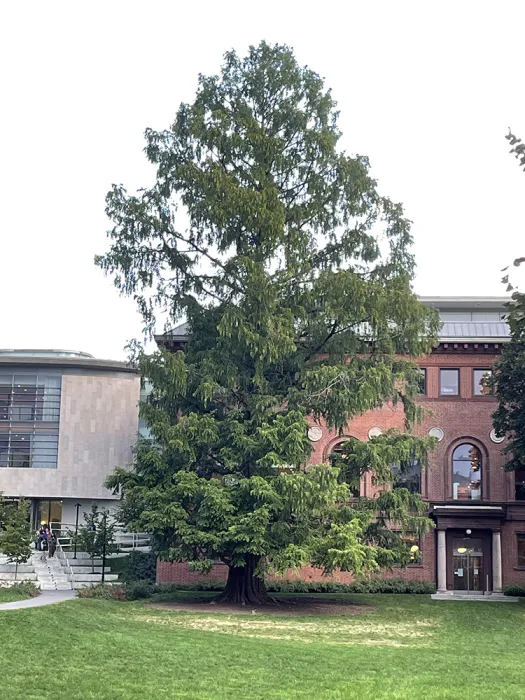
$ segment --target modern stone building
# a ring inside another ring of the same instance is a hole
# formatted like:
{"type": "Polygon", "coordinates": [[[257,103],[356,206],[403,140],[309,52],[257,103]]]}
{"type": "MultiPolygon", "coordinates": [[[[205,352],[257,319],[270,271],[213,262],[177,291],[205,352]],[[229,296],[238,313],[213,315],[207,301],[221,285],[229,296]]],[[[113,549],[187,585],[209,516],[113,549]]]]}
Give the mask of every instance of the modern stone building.
{"type": "MultiPolygon", "coordinates": [[[[426,469],[416,463],[403,485],[422,494],[436,527],[418,543],[422,559],[405,569],[384,574],[396,578],[434,581],[441,592],[459,591],[477,593],[501,590],[502,586],[517,583],[525,585],[525,472],[508,473],[504,471],[505,458],[502,452],[505,442],[493,431],[491,416],[497,405],[496,398],[484,382],[508,337],[508,327],[504,320],[506,298],[473,298],[426,297],[422,302],[439,310],[443,324],[439,346],[427,357],[421,359],[422,389],[419,401],[426,413],[423,423],[415,428],[416,433],[435,435],[439,441],[426,469]]],[[[404,429],[404,416],[401,407],[385,405],[381,409],[364,414],[351,422],[342,436],[330,432],[324,425],[312,426],[310,433],[313,449],[311,463],[329,462],[331,453],[349,437],[365,440],[390,428],[404,429]]],[[[188,571],[185,565],[160,564],[159,577],[164,581],[193,581],[197,575],[188,571]]],[[[174,349],[180,346],[185,329],[184,325],[168,334],[163,344],[174,349]]],[[[360,496],[374,496],[375,490],[369,473],[360,485],[360,496]]],[[[289,575],[313,579],[321,578],[321,571],[309,568],[289,575]]],[[[216,578],[224,576],[224,566],[218,565],[210,576],[216,578]]],[[[351,581],[350,575],[341,573],[335,578],[341,581],[351,581]]]]}
{"type": "Polygon", "coordinates": [[[31,519],[34,526],[41,522],[74,525],[78,503],[80,518],[95,503],[102,507],[113,507],[117,498],[104,487],[104,481],[116,465],[125,466],[131,463],[131,450],[137,439],[140,381],[137,371],[124,363],[96,359],[87,353],[52,350],[0,350],[0,490],[6,498],[25,498],[31,501],[31,519]]]}

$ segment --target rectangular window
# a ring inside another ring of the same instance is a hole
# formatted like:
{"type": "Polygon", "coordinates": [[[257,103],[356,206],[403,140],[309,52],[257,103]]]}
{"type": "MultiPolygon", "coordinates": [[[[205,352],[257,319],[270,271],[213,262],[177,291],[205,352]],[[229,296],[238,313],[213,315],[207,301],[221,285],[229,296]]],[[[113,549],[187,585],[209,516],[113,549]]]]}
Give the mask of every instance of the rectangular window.
{"type": "Polygon", "coordinates": [[[393,489],[403,488],[408,490],[411,493],[417,494],[421,493],[421,468],[419,460],[413,460],[402,467],[393,464],[392,471],[395,476],[395,480],[393,483],[393,489]]]}
{"type": "Polygon", "coordinates": [[[61,375],[0,374],[0,422],[12,422],[23,423],[39,421],[58,422],[60,417],[61,381],[61,375]]]}
{"type": "Polygon", "coordinates": [[[459,396],[459,369],[440,369],[440,396],[459,396]]]}
{"type": "Polygon", "coordinates": [[[494,394],[493,387],[489,386],[488,383],[492,374],[492,371],[488,369],[473,369],[473,396],[485,396],[494,394]]]}
{"type": "Polygon", "coordinates": [[[515,500],[520,501],[525,501],[525,469],[519,469],[515,471],[515,500]]]}
{"type": "Polygon", "coordinates": [[[525,533],[517,533],[517,565],[520,567],[525,567],[525,533]]]}
{"type": "Polygon", "coordinates": [[[420,395],[426,395],[427,391],[426,369],[422,368],[420,368],[419,390],[418,393],[420,395]]]}
{"type": "Polygon", "coordinates": [[[0,467],[25,468],[49,468],[56,469],[58,462],[58,429],[52,430],[11,429],[0,431],[0,467]]]}

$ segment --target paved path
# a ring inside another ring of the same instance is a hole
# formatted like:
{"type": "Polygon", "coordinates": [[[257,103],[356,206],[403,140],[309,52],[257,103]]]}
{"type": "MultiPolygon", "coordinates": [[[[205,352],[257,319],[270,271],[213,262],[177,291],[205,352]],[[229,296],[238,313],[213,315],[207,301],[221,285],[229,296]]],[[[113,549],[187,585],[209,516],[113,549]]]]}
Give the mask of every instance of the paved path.
{"type": "Polygon", "coordinates": [[[0,604],[0,611],[7,610],[14,610],[28,608],[39,607],[70,600],[76,596],[76,591],[70,590],[63,591],[43,591],[37,597],[28,599],[0,604]]]}

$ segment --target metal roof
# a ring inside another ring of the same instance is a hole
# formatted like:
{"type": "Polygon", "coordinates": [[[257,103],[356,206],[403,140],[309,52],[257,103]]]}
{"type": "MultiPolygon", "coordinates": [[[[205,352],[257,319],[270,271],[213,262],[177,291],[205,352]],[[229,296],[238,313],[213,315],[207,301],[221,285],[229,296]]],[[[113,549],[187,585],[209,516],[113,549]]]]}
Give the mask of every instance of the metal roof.
{"type": "Polygon", "coordinates": [[[503,321],[498,322],[486,323],[469,322],[465,323],[444,323],[440,332],[440,340],[470,340],[475,339],[482,340],[491,339],[508,340],[510,334],[508,324],[503,321]]]}

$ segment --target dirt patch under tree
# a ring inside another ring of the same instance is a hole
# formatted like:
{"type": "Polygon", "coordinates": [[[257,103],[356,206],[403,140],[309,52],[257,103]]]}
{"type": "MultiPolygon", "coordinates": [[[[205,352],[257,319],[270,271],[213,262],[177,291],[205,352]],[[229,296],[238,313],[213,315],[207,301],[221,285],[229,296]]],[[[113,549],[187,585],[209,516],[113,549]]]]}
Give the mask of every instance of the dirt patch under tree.
{"type": "Polygon", "coordinates": [[[195,612],[237,614],[262,613],[278,615],[352,615],[373,612],[375,607],[351,603],[346,604],[338,600],[322,600],[318,598],[300,597],[294,598],[279,599],[272,603],[262,606],[254,606],[218,603],[205,599],[197,599],[185,601],[150,603],[147,607],[163,610],[195,612]]]}

